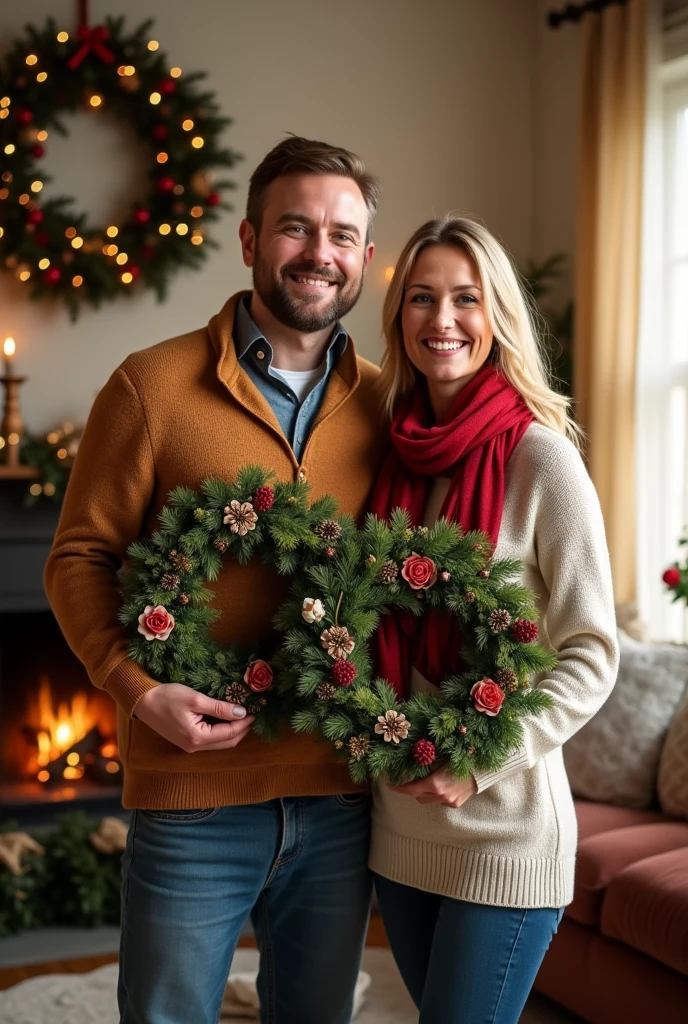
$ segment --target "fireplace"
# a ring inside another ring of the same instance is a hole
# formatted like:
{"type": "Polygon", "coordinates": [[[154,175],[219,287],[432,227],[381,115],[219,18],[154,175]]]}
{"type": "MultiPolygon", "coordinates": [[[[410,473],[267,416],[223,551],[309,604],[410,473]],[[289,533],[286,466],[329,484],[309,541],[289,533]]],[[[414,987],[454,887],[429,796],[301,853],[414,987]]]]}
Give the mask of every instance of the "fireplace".
{"type": "Polygon", "coordinates": [[[50,610],[42,587],[42,574],[57,520],[58,510],[51,506],[23,507],[24,484],[0,479],[0,818],[18,819],[23,825],[51,820],[60,811],[78,808],[97,814],[115,811],[120,803],[122,769],[117,755],[115,706],[110,697],[92,686],[82,665],[69,649],[50,610]]]}

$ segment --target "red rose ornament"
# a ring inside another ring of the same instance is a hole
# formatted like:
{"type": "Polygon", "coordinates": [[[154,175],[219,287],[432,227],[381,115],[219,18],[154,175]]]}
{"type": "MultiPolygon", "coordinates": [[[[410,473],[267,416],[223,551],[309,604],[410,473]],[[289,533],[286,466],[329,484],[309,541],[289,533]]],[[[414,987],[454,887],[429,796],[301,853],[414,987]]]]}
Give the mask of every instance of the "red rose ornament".
{"type": "Polygon", "coordinates": [[[495,717],[499,712],[505,697],[504,693],[500,687],[493,681],[487,678],[473,685],[470,692],[473,699],[476,710],[491,717],[495,717]]]}
{"type": "Polygon", "coordinates": [[[273,679],[273,673],[269,664],[262,660],[258,659],[249,663],[244,676],[244,681],[251,690],[258,693],[266,691],[271,688],[273,679]]]}
{"type": "Polygon", "coordinates": [[[436,582],[438,573],[436,565],[432,559],[413,553],[404,560],[401,572],[402,577],[406,580],[411,588],[415,590],[428,589],[436,582]]]}
{"type": "Polygon", "coordinates": [[[147,641],[158,640],[162,641],[167,640],[175,626],[175,619],[163,605],[147,605],[144,611],[138,618],[138,631],[147,641]]]}

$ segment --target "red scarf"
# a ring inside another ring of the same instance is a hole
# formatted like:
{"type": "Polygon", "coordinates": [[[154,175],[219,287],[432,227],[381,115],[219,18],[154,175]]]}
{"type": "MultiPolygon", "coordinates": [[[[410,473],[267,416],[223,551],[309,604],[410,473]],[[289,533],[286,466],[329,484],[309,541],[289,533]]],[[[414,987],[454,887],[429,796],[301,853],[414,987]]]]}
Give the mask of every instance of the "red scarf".
{"type": "MultiPolygon", "coordinates": [[[[414,526],[422,523],[431,487],[437,475],[451,476],[451,485],[439,515],[459,524],[464,531],[483,530],[496,546],[503,512],[506,465],[513,451],[534,418],[516,389],[492,366],[483,367],[456,397],[445,423],[434,424],[425,388],[418,385],[396,414],[391,427],[392,448],[386,458],[372,496],[372,513],[385,519],[397,505],[409,511],[414,526]]],[[[456,617],[448,612],[428,612],[420,620],[408,613],[385,615],[377,632],[377,670],[404,697],[408,692],[411,665],[435,685],[461,668],[460,656],[461,638],[456,617]]]]}

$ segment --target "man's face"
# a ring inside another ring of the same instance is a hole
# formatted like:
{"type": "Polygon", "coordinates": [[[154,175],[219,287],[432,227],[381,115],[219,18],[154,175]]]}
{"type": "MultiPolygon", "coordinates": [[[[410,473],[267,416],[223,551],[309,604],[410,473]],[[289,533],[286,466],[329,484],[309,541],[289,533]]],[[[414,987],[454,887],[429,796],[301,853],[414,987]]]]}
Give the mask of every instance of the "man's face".
{"type": "Polygon", "coordinates": [[[361,191],[352,179],[334,175],[296,174],[277,178],[270,186],[266,194],[261,228],[258,237],[248,221],[242,221],[240,232],[244,262],[253,269],[254,288],[259,298],[276,319],[288,327],[304,333],[314,333],[329,327],[353,308],[361,292],[365,268],[372,257],[374,245],[366,242],[368,212],[361,191]]]}

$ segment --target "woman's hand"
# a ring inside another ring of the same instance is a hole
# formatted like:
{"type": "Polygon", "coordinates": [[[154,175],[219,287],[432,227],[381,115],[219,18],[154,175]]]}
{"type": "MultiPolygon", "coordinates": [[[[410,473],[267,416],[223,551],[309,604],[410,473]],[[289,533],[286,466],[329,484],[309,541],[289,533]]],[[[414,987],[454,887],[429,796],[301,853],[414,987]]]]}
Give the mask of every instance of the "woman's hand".
{"type": "Polygon", "coordinates": [[[457,780],[447,768],[441,768],[431,774],[427,778],[415,781],[399,786],[389,786],[396,792],[415,797],[420,804],[431,804],[438,803],[459,808],[477,792],[477,785],[475,780],[472,776],[466,780],[457,780]]]}

